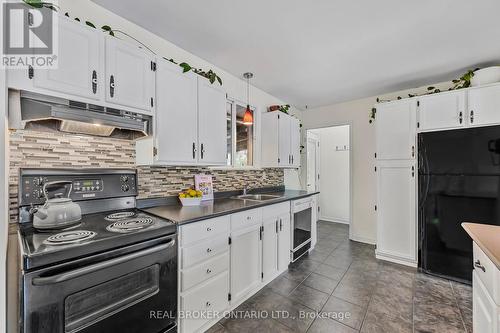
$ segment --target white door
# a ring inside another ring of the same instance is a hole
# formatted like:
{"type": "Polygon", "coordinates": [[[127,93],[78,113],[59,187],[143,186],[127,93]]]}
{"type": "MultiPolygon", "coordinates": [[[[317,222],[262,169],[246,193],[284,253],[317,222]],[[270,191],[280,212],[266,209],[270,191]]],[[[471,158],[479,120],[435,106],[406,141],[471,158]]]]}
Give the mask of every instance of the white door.
{"type": "Polygon", "coordinates": [[[268,280],[276,275],[278,271],[278,243],[279,221],[278,217],[267,218],[263,223],[262,248],[262,277],[263,281],[268,280]]]}
{"type": "Polygon", "coordinates": [[[416,262],[416,232],[417,228],[416,221],[416,206],[415,202],[416,182],[416,178],[415,161],[386,161],[378,163],[376,172],[377,178],[377,254],[394,257],[414,263],[416,262]]]}
{"type": "Polygon", "coordinates": [[[217,165],[226,165],[227,143],[226,96],[225,92],[219,87],[217,83],[212,84],[207,80],[203,78],[198,78],[198,124],[199,160],[200,164],[217,165]]]}
{"type": "Polygon", "coordinates": [[[231,259],[230,267],[231,273],[231,290],[232,302],[236,302],[242,298],[259,284],[261,280],[261,253],[260,224],[248,229],[240,230],[232,233],[231,238],[231,249],[230,253],[231,259]]]}
{"type": "Polygon", "coordinates": [[[418,115],[419,129],[421,131],[434,130],[441,130],[455,128],[460,128],[465,126],[467,116],[466,105],[466,91],[462,90],[430,95],[419,97],[418,115]]]}
{"type": "Polygon", "coordinates": [[[490,333],[497,333],[496,327],[497,325],[497,306],[491,298],[488,292],[475,271],[473,271],[473,319],[473,332],[490,333]]]}
{"type": "Polygon", "coordinates": [[[319,144],[320,146],[319,136],[315,134],[309,132],[307,135],[307,163],[306,186],[306,191],[319,191],[319,175],[320,171],[319,154],[319,144]]]}
{"type": "Polygon", "coordinates": [[[279,153],[279,166],[291,166],[291,160],[290,141],[291,125],[290,116],[282,113],[278,115],[278,128],[279,138],[278,147],[279,153]]]}
{"type": "Polygon", "coordinates": [[[493,85],[484,87],[472,88],[469,90],[468,101],[469,108],[468,117],[470,126],[480,126],[491,125],[500,123],[500,85],[493,85]]]}
{"type": "Polygon", "coordinates": [[[157,152],[156,160],[161,163],[178,165],[187,164],[196,164],[198,156],[197,151],[197,78],[195,73],[182,73],[182,69],[178,66],[162,59],[157,65],[156,88],[157,102],[155,122],[155,133],[157,152]]]}
{"type": "Polygon", "coordinates": [[[122,41],[112,36],[106,36],[105,40],[106,44],[106,101],[123,106],[149,111],[153,111],[155,92],[155,77],[152,63],[154,60],[153,55],[149,52],[122,41]]]}
{"type": "Polygon", "coordinates": [[[299,120],[293,117],[290,117],[290,149],[291,161],[291,165],[295,167],[300,167],[300,124],[299,120]]]}
{"type": "Polygon", "coordinates": [[[287,213],[279,216],[278,235],[278,271],[281,272],[286,271],[290,262],[291,254],[291,230],[290,215],[291,214],[287,213]]]}
{"type": "Polygon", "coordinates": [[[34,76],[34,86],[47,89],[80,97],[95,99],[100,99],[102,95],[104,79],[103,42],[103,34],[91,28],[75,22],[64,17],[60,17],[58,31],[58,68],[53,70],[37,69],[34,76]]]}
{"type": "Polygon", "coordinates": [[[375,122],[376,128],[376,151],[378,160],[414,159],[416,154],[415,147],[416,123],[416,101],[413,99],[379,104],[376,107],[376,118],[375,122]]]}

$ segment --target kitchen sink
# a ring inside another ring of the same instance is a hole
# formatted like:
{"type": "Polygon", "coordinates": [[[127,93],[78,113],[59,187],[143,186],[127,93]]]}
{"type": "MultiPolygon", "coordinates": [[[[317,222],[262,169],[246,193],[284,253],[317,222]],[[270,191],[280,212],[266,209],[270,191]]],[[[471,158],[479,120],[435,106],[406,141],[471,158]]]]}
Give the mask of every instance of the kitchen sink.
{"type": "Polygon", "coordinates": [[[244,200],[264,201],[277,199],[281,197],[276,195],[260,194],[249,194],[245,195],[240,195],[233,198],[244,200]]]}

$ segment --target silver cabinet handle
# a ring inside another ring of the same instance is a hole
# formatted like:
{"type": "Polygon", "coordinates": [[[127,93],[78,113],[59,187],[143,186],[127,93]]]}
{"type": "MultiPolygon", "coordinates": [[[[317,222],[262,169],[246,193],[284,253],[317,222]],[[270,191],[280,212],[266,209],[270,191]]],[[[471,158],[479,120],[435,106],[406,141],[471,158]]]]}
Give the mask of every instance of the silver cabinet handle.
{"type": "Polygon", "coordinates": [[[96,94],[97,92],[97,83],[98,85],[97,78],[97,74],[96,70],[93,70],[92,75],[92,90],[93,94],[96,94]]]}
{"type": "Polygon", "coordinates": [[[208,300],[206,303],[206,307],[210,307],[211,305],[211,304],[208,300]]]}
{"type": "Polygon", "coordinates": [[[212,271],[208,268],[206,271],[207,274],[210,274],[212,271]]]}
{"type": "Polygon", "coordinates": [[[207,227],[207,232],[209,232],[213,230],[209,227],[207,227]]]}
{"type": "Polygon", "coordinates": [[[463,113],[461,110],[459,113],[459,123],[462,124],[463,120],[463,113]]]}
{"type": "Polygon", "coordinates": [[[201,159],[205,158],[204,157],[205,149],[204,150],[204,145],[205,144],[201,143],[201,149],[200,151],[201,155],[201,159]]]}
{"type": "Polygon", "coordinates": [[[282,231],[283,223],[282,224],[282,219],[278,220],[280,221],[279,224],[280,231],[282,231]]]}
{"type": "Polygon", "coordinates": [[[194,160],[196,157],[196,150],[197,152],[196,148],[196,144],[194,141],[192,144],[192,156],[194,160]]]}
{"type": "Polygon", "coordinates": [[[474,112],[472,109],[470,112],[470,122],[473,123],[474,121],[474,112]]]}
{"type": "Polygon", "coordinates": [[[415,155],[415,147],[416,146],[412,145],[411,150],[411,156],[414,157],[415,155]]]}
{"type": "Polygon", "coordinates": [[[474,265],[475,267],[480,269],[484,272],[486,271],[485,267],[481,264],[480,260],[476,260],[474,263],[474,265]]]}
{"type": "Polygon", "coordinates": [[[212,252],[212,249],[208,248],[207,248],[206,252],[208,253],[212,252]]]}

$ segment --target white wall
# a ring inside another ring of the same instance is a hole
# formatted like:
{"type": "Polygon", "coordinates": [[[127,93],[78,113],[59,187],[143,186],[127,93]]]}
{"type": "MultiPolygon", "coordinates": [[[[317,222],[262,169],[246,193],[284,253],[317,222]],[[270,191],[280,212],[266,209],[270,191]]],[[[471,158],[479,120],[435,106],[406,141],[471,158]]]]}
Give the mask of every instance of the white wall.
{"type": "MultiPolygon", "coordinates": [[[[247,98],[246,91],[246,82],[240,77],[234,76],[206,61],[184,50],[170,42],[156,35],[96,4],[88,0],[59,0],[60,12],[63,14],[67,12],[72,18],[79,17],[82,22],[89,20],[98,27],[105,25],[110,25],[113,29],[123,31],[137,39],[147,46],[159,56],[163,56],[168,59],[172,58],[178,62],[186,62],[195,67],[206,69],[212,69],[222,78],[224,90],[228,93],[229,97],[246,102],[247,98]]],[[[285,104],[287,103],[257,88],[250,86],[250,103],[254,106],[261,112],[266,112],[268,106],[275,104],[285,104]]],[[[256,140],[256,146],[261,148],[260,141],[260,121],[257,119],[256,126],[258,134],[256,140]]],[[[288,174],[289,182],[294,183],[297,178],[296,173],[292,172],[288,174]]],[[[114,34],[122,39],[137,43],[120,33],[114,34]]],[[[260,149],[257,149],[255,158],[257,163],[260,163],[260,149]]],[[[301,112],[292,109],[291,113],[300,118],[301,112]]],[[[138,6],[145,5],[138,1],[138,6]]],[[[254,73],[255,76],[259,76],[259,73],[254,73]]],[[[252,67],[247,69],[252,72],[252,67]]],[[[117,7],[120,1],[117,1],[117,7]]]]}
{"type": "Polygon", "coordinates": [[[349,129],[349,125],[344,125],[313,130],[312,132],[320,136],[320,193],[319,197],[320,201],[320,219],[334,222],[349,223],[350,217],[350,172],[349,129]]]}
{"type": "MultiPolygon", "coordinates": [[[[425,87],[421,87],[389,94],[365,98],[333,105],[325,106],[307,110],[302,113],[303,128],[306,130],[337,125],[351,124],[351,143],[352,165],[351,169],[353,181],[352,188],[353,207],[351,221],[351,238],[355,240],[375,244],[376,240],[376,218],[374,208],[376,196],[376,180],[374,170],[375,162],[374,158],[375,148],[375,125],[368,122],[370,110],[376,102],[376,98],[387,99],[394,99],[399,95],[405,97],[409,93],[425,93],[425,87]]],[[[443,90],[450,86],[450,82],[433,85],[443,90]]]]}

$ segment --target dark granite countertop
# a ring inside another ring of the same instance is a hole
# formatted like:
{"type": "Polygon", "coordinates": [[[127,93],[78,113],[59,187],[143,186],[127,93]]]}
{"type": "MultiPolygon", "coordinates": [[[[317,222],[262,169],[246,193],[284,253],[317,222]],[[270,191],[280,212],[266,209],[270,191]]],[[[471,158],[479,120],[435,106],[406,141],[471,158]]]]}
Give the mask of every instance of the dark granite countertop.
{"type": "Polygon", "coordinates": [[[281,197],[272,200],[262,201],[256,201],[227,198],[217,198],[212,201],[203,202],[201,206],[188,206],[184,207],[180,204],[172,205],[162,205],[141,209],[151,214],[174,221],[178,224],[186,224],[214,217],[231,214],[237,212],[278,203],[297,199],[320,193],[296,190],[285,190],[281,192],[266,192],[266,194],[277,195],[281,197]]]}

